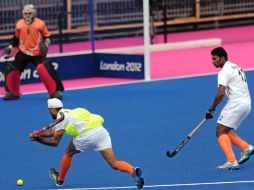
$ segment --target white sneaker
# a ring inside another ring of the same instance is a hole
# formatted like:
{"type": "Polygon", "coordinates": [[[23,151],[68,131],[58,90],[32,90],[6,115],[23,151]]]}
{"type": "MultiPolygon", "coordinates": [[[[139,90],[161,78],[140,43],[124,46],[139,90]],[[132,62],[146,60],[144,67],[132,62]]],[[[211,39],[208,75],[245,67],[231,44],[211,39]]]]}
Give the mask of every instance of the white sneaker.
{"type": "Polygon", "coordinates": [[[243,150],[241,153],[240,159],[239,160],[239,164],[241,164],[247,161],[251,156],[252,155],[254,154],[254,147],[251,145],[248,146],[250,147],[246,150],[243,150]]]}
{"type": "Polygon", "coordinates": [[[236,161],[232,163],[231,162],[227,162],[222,165],[218,166],[217,169],[222,170],[236,170],[240,168],[239,163],[236,161]]]}

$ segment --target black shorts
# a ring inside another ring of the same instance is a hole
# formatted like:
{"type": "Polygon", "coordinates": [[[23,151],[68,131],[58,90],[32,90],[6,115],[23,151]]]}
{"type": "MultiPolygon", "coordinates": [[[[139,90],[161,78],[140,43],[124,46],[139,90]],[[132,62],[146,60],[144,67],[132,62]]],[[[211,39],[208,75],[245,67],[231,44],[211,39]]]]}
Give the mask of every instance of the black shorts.
{"type": "Polygon", "coordinates": [[[27,55],[20,51],[16,54],[14,61],[12,65],[21,72],[26,68],[29,63],[32,63],[36,68],[36,66],[44,61],[44,58],[41,56],[33,56],[27,55]]]}

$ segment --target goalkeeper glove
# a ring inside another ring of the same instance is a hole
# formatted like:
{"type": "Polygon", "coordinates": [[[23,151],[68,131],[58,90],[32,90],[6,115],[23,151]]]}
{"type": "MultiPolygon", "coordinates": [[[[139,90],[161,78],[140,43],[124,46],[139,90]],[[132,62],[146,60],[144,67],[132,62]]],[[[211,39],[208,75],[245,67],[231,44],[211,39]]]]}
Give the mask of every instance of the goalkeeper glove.
{"type": "Polygon", "coordinates": [[[51,42],[49,38],[44,39],[46,40],[42,40],[42,42],[40,44],[40,50],[43,56],[46,57],[46,56],[48,52],[48,47],[51,42]]]}
{"type": "Polygon", "coordinates": [[[10,45],[4,49],[4,53],[3,57],[6,59],[10,58],[12,54],[13,50],[13,46],[11,45],[10,45]]]}

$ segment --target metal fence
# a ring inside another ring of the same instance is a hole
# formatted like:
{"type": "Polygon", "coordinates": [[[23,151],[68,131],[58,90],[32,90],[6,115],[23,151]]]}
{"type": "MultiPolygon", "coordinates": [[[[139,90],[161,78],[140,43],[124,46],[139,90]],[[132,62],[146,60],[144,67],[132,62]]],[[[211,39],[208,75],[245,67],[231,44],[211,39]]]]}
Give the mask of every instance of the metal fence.
{"type": "Polygon", "coordinates": [[[217,16],[233,14],[245,13],[252,12],[254,11],[254,1],[252,0],[215,0],[217,1],[211,0],[201,0],[200,3],[200,9],[201,7],[200,15],[205,17],[210,16],[217,16]]]}
{"type": "Polygon", "coordinates": [[[18,20],[18,19],[22,18],[22,12],[21,14],[22,7],[26,4],[30,3],[35,5],[37,9],[37,13],[39,17],[43,18],[47,23],[49,30],[53,30],[58,28],[58,16],[63,11],[61,10],[65,10],[65,4],[63,0],[10,0],[1,0],[0,3],[0,34],[6,34],[13,33],[15,29],[15,25],[18,20]]]}
{"type": "Polygon", "coordinates": [[[141,1],[129,0],[111,0],[109,4],[109,1],[101,0],[97,0],[94,7],[95,13],[95,23],[98,25],[119,24],[124,23],[128,23],[143,22],[143,10],[142,3],[141,1]]]}
{"type": "Polygon", "coordinates": [[[159,0],[161,1],[156,1],[156,3],[152,4],[151,8],[152,8],[151,12],[154,16],[154,20],[157,21],[161,21],[166,17],[167,19],[171,19],[185,17],[195,16],[195,0],[180,0],[182,1],[176,0],[159,0]]]}
{"type": "MultiPolygon", "coordinates": [[[[17,20],[22,17],[21,12],[23,5],[30,3],[34,4],[37,9],[39,17],[45,20],[50,31],[57,31],[59,28],[59,20],[61,20],[62,28],[71,32],[74,29],[82,28],[90,26],[89,5],[89,0],[0,0],[0,36],[13,34],[17,20]]],[[[153,20],[157,22],[163,21],[166,17],[169,20],[180,18],[196,17],[198,12],[199,17],[202,18],[243,13],[254,13],[254,0],[149,0],[152,4],[150,13],[154,16],[153,20]],[[200,5],[197,11],[197,4],[200,5]]],[[[143,0],[93,0],[93,4],[94,22],[95,26],[114,26],[116,28],[122,25],[126,25],[138,23],[142,26],[143,20],[143,0]]]]}

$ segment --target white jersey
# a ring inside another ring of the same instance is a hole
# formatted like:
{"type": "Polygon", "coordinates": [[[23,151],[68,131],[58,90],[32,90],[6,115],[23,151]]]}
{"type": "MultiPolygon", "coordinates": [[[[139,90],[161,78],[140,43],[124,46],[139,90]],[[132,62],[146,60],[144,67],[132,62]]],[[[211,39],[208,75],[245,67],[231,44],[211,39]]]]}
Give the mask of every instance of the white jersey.
{"type": "MultiPolygon", "coordinates": [[[[55,126],[55,131],[62,130],[64,130],[67,125],[70,124],[75,125],[76,128],[80,131],[81,131],[85,128],[86,124],[86,122],[84,121],[77,121],[73,118],[69,115],[71,114],[65,113],[64,112],[64,116],[65,116],[63,121],[59,123],[55,126]]],[[[61,117],[60,113],[61,111],[61,109],[57,116],[57,119],[61,117]]]]}
{"type": "MultiPolygon", "coordinates": [[[[99,151],[103,150],[107,148],[112,148],[111,140],[110,136],[108,132],[102,125],[88,130],[83,130],[86,126],[86,121],[76,121],[70,114],[66,113],[64,113],[65,116],[63,121],[59,123],[55,126],[55,131],[64,130],[67,125],[70,124],[74,125],[80,132],[81,130],[80,136],[74,137],[73,138],[73,143],[76,149],[82,151],[82,152],[87,151],[93,150],[95,151],[99,151]]],[[[60,118],[60,111],[57,116],[57,118],[60,118]]]]}
{"type": "Polygon", "coordinates": [[[226,94],[228,97],[228,102],[246,103],[250,104],[251,102],[250,94],[248,88],[247,80],[245,74],[241,68],[237,65],[228,61],[227,61],[221,70],[218,75],[218,85],[222,85],[226,87],[226,94]]]}

